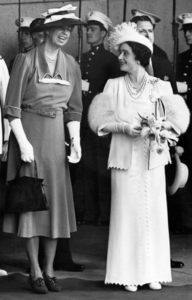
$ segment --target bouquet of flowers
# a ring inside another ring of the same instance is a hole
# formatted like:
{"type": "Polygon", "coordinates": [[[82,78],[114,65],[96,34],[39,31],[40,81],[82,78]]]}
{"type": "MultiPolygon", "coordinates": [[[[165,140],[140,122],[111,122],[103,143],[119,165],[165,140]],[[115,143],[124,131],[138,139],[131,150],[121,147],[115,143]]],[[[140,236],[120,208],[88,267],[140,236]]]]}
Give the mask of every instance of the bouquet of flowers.
{"type": "Polygon", "coordinates": [[[140,115],[141,119],[141,128],[142,126],[141,135],[143,137],[148,137],[150,141],[150,150],[152,151],[156,151],[159,155],[160,153],[161,155],[164,150],[167,154],[170,162],[171,162],[169,151],[169,146],[176,146],[176,144],[178,140],[178,138],[174,132],[170,130],[165,129],[163,125],[166,120],[166,117],[158,117],[154,115],[156,114],[151,114],[150,116],[144,117],[140,115]]]}

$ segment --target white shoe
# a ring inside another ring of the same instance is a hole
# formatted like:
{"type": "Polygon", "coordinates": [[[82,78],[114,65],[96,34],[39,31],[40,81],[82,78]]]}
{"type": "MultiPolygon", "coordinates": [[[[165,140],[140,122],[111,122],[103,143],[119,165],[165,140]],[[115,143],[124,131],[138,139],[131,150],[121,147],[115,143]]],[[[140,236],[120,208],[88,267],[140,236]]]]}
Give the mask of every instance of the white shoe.
{"type": "Polygon", "coordinates": [[[4,276],[8,275],[6,271],[5,270],[1,270],[0,268],[0,276],[4,276]]]}
{"type": "Polygon", "coordinates": [[[127,286],[126,284],[125,289],[126,291],[135,292],[136,292],[138,288],[136,287],[138,286],[127,286]]]}
{"type": "Polygon", "coordinates": [[[162,288],[161,284],[157,282],[154,282],[149,284],[149,288],[152,290],[160,290],[162,288]]]}

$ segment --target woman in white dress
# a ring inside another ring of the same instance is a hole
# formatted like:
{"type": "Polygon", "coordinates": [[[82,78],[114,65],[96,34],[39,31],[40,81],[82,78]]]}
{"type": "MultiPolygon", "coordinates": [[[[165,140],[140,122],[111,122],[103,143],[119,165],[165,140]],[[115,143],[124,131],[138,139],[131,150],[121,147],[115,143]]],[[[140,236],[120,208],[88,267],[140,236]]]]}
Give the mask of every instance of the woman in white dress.
{"type": "Polygon", "coordinates": [[[135,291],[144,284],[149,284],[149,288],[155,290],[161,289],[161,282],[171,282],[170,251],[167,212],[165,178],[164,167],[170,159],[168,148],[168,140],[171,144],[177,136],[186,131],[189,121],[189,113],[184,101],[179,95],[173,95],[170,83],[148,75],[145,70],[149,63],[152,52],[152,45],[148,39],[138,33],[133,23],[123,23],[114,27],[109,39],[112,46],[119,51],[120,68],[126,75],[118,78],[109,80],[106,85],[103,93],[98,95],[93,99],[89,112],[89,123],[93,131],[100,135],[105,135],[112,131],[112,138],[108,163],[108,167],[111,171],[112,189],[110,229],[105,283],[123,285],[127,291],[135,291]],[[155,126],[149,127],[149,119],[154,120],[155,126]],[[146,118],[144,126],[142,117],[146,118]],[[152,135],[151,128],[155,129],[152,135]],[[164,115],[164,108],[166,117],[164,115]]]}

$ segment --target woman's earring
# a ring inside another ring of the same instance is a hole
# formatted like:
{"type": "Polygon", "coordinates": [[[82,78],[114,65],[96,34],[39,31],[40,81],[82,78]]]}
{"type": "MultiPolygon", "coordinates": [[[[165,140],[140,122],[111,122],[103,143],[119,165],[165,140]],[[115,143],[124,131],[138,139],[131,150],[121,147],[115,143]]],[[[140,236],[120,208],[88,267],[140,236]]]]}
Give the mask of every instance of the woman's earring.
{"type": "Polygon", "coordinates": [[[137,64],[140,65],[140,61],[137,61],[137,64]]]}

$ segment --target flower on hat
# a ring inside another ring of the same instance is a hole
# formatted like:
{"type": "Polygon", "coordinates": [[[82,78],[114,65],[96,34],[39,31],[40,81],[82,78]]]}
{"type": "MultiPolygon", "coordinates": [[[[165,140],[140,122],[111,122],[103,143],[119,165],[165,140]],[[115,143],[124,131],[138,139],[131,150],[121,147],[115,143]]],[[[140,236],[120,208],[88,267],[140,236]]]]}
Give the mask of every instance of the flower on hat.
{"type": "Polygon", "coordinates": [[[127,22],[129,23],[124,22],[120,24],[119,24],[114,27],[113,28],[108,39],[109,43],[109,47],[110,49],[115,48],[113,49],[118,50],[120,44],[130,41],[139,43],[144,45],[148,48],[149,48],[151,52],[153,51],[153,47],[151,42],[145,37],[140,34],[138,30],[137,25],[133,22],[127,22]]]}

